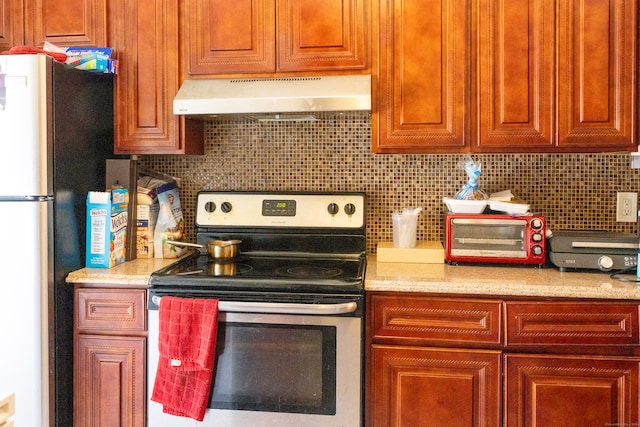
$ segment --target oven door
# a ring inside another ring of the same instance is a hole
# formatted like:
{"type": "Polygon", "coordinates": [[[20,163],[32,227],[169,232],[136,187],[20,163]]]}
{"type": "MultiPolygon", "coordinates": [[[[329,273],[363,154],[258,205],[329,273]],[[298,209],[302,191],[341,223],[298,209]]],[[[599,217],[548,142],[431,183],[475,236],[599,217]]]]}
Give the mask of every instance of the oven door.
{"type": "MultiPolygon", "coordinates": [[[[196,426],[236,427],[243,426],[295,426],[316,427],[360,426],[362,422],[362,317],[339,313],[356,311],[356,302],[333,304],[304,304],[220,301],[214,382],[209,408],[202,423],[191,419],[164,414],[160,404],[148,400],[148,425],[165,427],[196,426]]],[[[148,395],[152,392],[158,361],[158,313],[150,303],[149,320],[148,395]]]]}

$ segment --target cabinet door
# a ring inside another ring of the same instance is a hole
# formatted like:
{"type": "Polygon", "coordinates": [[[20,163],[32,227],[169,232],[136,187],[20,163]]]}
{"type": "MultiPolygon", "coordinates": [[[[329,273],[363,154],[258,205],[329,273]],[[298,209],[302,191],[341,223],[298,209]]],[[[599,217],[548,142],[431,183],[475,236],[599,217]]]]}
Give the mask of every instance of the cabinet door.
{"type": "Polygon", "coordinates": [[[554,30],[555,0],[529,0],[521,3],[505,0],[479,0],[477,42],[478,61],[477,114],[478,126],[472,149],[476,151],[487,151],[494,152],[519,150],[534,151],[548,151],[554,146],[555,80],[554,30]]]}
{"type": "Polygon", "coordinates": [[[636,151],[634,129],[634,109],[636,90],[637,0],[607,0],[586,2],[569,0],[560,0],[559,4],[558,21],[558,118],[559,148],[568,151],[583,149],[587,151],[604,151],[625,150],[636,151]]]}
{"type": "Polygon", "coordinates": [[[379,30],[374,42],[377,54],[374,53],[373,82],[377,103],[372,112],[372,144],[374,152],[383,153],[422,152],[457,152],[468,149],[465,137],[469,82],[468,72],[470,43],[469,37],[468,2],[459,0],[381,0],[374,9],[373,28],[379,30]]]}
{"type": "Polygon", "coordinates": [[[25,43],[29,45],[42,46],[45,41],[61,46],[107,47],[107,0],[33,0],[24,2],[26,7],[25,16],[25,28],[26,34],[25,43]]]}
{"type": "Polygon", "coordinates": [[[24,44],[24,34],[23,19],[24,11],[22,1],[16,0],[0,0],[0,52],[7,50],[14,46],[24,44]]]}
{"type": "Polygon", "coordinates": [[[372,415],[368,425],[375,427],[474,426],[479,427],[500,426],[501,353],[497,351],[448,350],[431,348],[382,346],[373,345],[373,365],[370,372],[373,377],[372,415]]]}
{"type": "Polygon", "coordinates": [[[179,61],[178,12],[179,0],[163,0],[148,1],[125,0],[110,3],[110,43],[118,60],[118,74],[115,85],[115,154],[203,154],[202,121],[182,119],[173,114],[173,100],[179,88],[179,61]]]}
{"type": "Polygon", "coordinates": [[[74,363],[74,425],[79,427],[94,426],[123,426],[140,427],[145,426],[145,412],[146,350],[145,337],[82,336],[77,336],[74,363]]]}
{"type": "Polygon", "coordinates": [[[316,0],[279,0],[278,5],[278,71],[346,70],[366,68],[367,62],[365,46],[368,46],[368,0],[324,0],[320,2],[316,0]]]}
{"type": "Polygon", "coordinates": [[[591,426],[638,425],[640,418],[638,414],[638,360],[621,358],[553,356],[506,354],[505,359],[505,388],[504,393],[505,417],[505,426],[591,426]]]}
{"type": "Polygon", "coordinates": [[[187,0],[188,49],[189,73],[194,75],[209,74],[275,72],[275,0],[187,0]]]}

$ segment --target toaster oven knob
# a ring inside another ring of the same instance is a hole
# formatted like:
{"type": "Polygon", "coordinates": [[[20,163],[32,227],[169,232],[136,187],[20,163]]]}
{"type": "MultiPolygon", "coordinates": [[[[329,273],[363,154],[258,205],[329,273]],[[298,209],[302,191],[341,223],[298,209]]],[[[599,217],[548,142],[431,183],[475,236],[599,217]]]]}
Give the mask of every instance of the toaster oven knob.
{"type": "Polygon", "coordinates": [[[601,270],[606,271],[611,270],[613,267],[613,260],[611,257],[607,256],[601,256],[598,260],[598,266],[601,270]]]}
{"type": "Polygon", "coordinates": [[[232,209],[232,204],[229,202],[223,202],[220,207],[223,213],[229,213],[232,209]]]}
{"type": "Polygon", "coordinates": [[[531,249],[532,253],[534,256],[538,256],[542,255],[543,251],[542,247],[538,245],[534,245],[531,249]]]}
{"type": "Polygon", "coordinates": [[[330,203],[327,208],[328,212],[332,215],[334,215],[338,213],[339,211],[339,206],[335,203],[330,203]]]}
{"type": "Polygon", "coordinates": [[[542,234],[538,233],[533,233],[531,237],[534,242],[540,242],[544,239],[543,238],[542,234]]]}
{"type": "Polygon", "coordinates": [[[542,220],[538,218],[535,218],[531,220],[531,227],[536,230],[537,230],[541,229],[543,225],[542,220]]]}
{"type": "Polygon", "coordinates": [[[356,210],[355,205],[351,203],[347,203],[344,208],[346,214],[350,216],[354,214],[356,210]]]}

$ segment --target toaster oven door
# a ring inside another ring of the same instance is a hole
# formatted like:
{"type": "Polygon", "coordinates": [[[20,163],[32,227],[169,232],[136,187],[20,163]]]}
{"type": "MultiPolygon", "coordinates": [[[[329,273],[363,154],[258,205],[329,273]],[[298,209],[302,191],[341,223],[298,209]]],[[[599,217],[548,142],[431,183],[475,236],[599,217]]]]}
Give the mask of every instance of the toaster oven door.
{"type": "Polygon", "coordinates": [[[448,253],[451,257],[471,258],[480,261],[494,259],[526,259],[527,255],[525,235],[526,231],[527,221],[513,218],[507,219],[469,218],[450,218],[449,233],[447,237],[448,253]]]}

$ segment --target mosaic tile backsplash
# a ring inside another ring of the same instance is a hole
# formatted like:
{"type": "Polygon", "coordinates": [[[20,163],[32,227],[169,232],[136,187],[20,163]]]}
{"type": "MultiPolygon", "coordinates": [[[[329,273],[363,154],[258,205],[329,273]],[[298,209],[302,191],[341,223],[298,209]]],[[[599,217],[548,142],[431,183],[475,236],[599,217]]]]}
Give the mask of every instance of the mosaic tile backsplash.
{"type": "MultiPolygon", "coordinates": [[[[321,113],[316,121],[294,122],[260,122],[252,118],[218,118],[205,124],[205,156],[140,156],[139,168],[162,172],[180,178],[180,195],[189,240],[195,240],[194,211],[196,193],[201,190],[274,191],[360,191],[367,193],[367,252],[375,253],[377,241],[391,241],[391,212],[406,207],[423,207],[418,226],[418,240],[443,240],[443,197],[453,197],[467,181],[466,173],[460,166],[464,155],[384,155],[371,153],[371,114],[365,112],[321,113]]],[[[483,164],[478,186],[488,194],[508,189],[531,205],[531,210],[544,215],[549,229],[583,229],[638,232],[637,223],[616,223],[616,193],[622,191],[637,192],[640,187],[640,171],[630,168],[630,155],[622,154],[486,154],[473,156],[474,160],[483,164]]]]}

